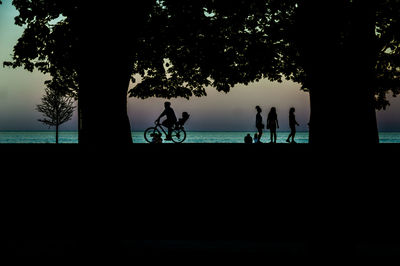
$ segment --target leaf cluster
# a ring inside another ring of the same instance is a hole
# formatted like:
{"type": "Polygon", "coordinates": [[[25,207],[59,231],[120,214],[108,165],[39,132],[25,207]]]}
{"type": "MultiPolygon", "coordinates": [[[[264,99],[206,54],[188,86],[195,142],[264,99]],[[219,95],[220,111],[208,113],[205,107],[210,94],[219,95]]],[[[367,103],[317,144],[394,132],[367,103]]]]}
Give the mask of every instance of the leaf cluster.
{"type": "Polygon", "coordinates": [[[15,17],[15,24],[24,27],[24,31],[14,47],[12,61],[4,62],[3,65],[15,68],[22,67],[31,72],[36,69],[41,72],[51,74],[52,80],[45,81],[46,85],[56,83],[58,84],[53,88],[62,89],[61,93],[68,93],[76,95],[78,88],[77,70],[78,62],[77,53],[78,45],[78,41],[74,32],[71,26],[71,19],[78,1],[56,1],[14,0],[13,4],[19,12],[19,15],[15,17]]]}
{"type": "Polygon", "coordinates": [[[377,14],[376,35],[377,40],[376,45],[377,57],[376,72],[375,100],[377,109],[385,109],[390,104],[387,99],[387,95],[390,94],[394,97],[400,94],[400,0],[381,0],[377,14]]]}
{"type": "Polygon", "coordinates": [[[284,66],[281,59],[286,46],[282,40],[284,33],[283,26],[284,22],[293,10],[287,2],[277,1],[213,1],[209,0],[195,1],[164,0],[159,2],[159,6],[154,13],[146,31],[147,35],[143,36],[139,46],[134,72],[142,75],[142,81],[129,92],[131,96],[144,98],[153,96],[162,97],[181,97],[202,96],[206,94],[204,88],[211,85],[219,91],[227,92],[237,84],[245,84],[265,78],[274,81],[281,81],[284,66]]]}
{"type": "MultiPolygon", "coordinates": [[[[247,84],[264,78],[280,82],[285,79],[300,83],[305,91],[310,86],[305,65],[307,60],[297,44],[296,27],[298,20],[299,7],[304,3],[299,0],[199,0],[195,1],[179,0],[158,0],[149,2],[150,9],[144,9],[145,15],[133,16],[129,25],[124,25],[124,29],[131,27],[131,31],[122,33],[135,36],[129,44],[132,50],[132,76],[137,74],[142,77],[129,92],[130,96],[139,98],[158,97],[164,98],[201,96],[206,95],[205,87],[213,86],[219,91],[227,92],[237,84],[247,84]]],[[[52,76],[57,88],[74,93],[78,90],[79,79],[80,41],[77,29],[82,22],[103,25],[93,13],[83,7],[87,2],[80,0],[60,1],[44,0],[14,0],[13,3],[20,13],[15,19],[15,24],[26,27],[23,34],[14,48],[13,61],[4,64],[13,67],[23,67],[30,71],[37,69],[52,76]]],[[[399,94],[399,80],[400,62],[399,36],[400,0],[377,0],[376,29],[376,81],[374,86],[377,108],[384,108],[389,104],[385,96],[390,92],[395,96],[399,94]]],[[[345,1],[349,7],[357,1],[345,1]]],[[[110,12],[118,11],[119,6],[115,5],[110,12]]],[[[120,9],[124,17],[129,11],[120,9]]],[[[344,22],[342,36],[346,35],[344,22]]],[[[110,55],[114,51],[107,51],[110,55]]]]}

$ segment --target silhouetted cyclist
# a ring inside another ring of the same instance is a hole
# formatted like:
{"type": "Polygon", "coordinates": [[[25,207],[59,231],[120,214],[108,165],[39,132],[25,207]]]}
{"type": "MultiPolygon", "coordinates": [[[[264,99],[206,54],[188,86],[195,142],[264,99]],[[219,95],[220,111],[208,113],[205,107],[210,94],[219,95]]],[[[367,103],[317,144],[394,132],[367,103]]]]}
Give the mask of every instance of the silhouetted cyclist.
{"type": "Polygon", "coordinates": [[[177,121],[177,119],[174,111],[171,107],[171,103],[169,102],[165,102],[164,105],[165,109],[158,118],[155,122],[158,123],[163,116],[166,116],[166,118],[161,124],[166,127],[168,128],[168,135],[166,139],[164,140],[172,140],[171,135],[172,129],[177,121]]]}

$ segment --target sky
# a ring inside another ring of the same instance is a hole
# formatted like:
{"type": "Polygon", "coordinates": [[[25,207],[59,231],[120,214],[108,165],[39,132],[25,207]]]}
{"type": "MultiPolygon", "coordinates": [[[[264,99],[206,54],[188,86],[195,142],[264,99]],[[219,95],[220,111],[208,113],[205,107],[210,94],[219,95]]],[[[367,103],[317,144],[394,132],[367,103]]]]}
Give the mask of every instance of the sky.
{"type": "MultiPolygon", "coordinates": [[[[200,98],[182,99],[170,99],[172,106],[179,118],[184,110],[192,115],[186,126],[187,130],[199,131],[255,131],[255,106],[259,105],[262,109],[264,122],[271,106],[277,108],[280,130],[285,131],[289,130],[288,123],[288,112],[290,107],[296,107],[296,119],[300,124],[299,131],[306,131],[310,113],[309,106],[309,97],[307,93],[300,90],[300,85],[289,81],[280,83],[263,80],[247,85],[237,85],[227,94],[210,87],[206,89],[208,95],[200,98]]],[[[32,73],[22,69],[3,68],[2,63],[11,59],[12,49],[16,42],[23,32],[23,28],[14,25],[14,18],[18,13],[11,4],[11,0],[5,0],[0,8],[0,131],[46,130],[49,128],[37,121],[42,115],[35,110],[44,92],[44,83],[49,77],[36,71],[32,73]]],[[[152,125],[154,121],[163,110],[164,99],[151,98],[145,100],[133,98],[128,98],[128,112],[132,130],[140,131],[152,125]]],[[[377,111],[378,126],[380,131],[400,131],[400,97],[390,98],[391,106],[385,111],[377,111]]],[[[77,130],[77,118],[76,113],[72,120],[61,126],[61,130],[77,130]]]]}

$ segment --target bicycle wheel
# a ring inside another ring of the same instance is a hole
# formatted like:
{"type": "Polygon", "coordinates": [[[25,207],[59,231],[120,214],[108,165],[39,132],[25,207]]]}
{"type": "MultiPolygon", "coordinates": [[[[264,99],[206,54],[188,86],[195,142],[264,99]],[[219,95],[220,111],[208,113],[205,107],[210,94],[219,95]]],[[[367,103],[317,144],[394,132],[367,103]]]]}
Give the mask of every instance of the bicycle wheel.
{"type": "Polygon", "coordinates": [[[186,137],[186,133],[184,129],[183,128],[179,128],[177,129],[173,129],[171,136],[173,142],[176,143],[181,143],[185,141],[186,137]]]}
{"type": "Polygon", "coordinates": [[[144,137],[145,139],[148,143],[152,143],[153,138],[154,134],[159,134],[161,135],[160,131],[155,127],[149,127],[151,128],[147,128],[144,133],[144,137]]]}

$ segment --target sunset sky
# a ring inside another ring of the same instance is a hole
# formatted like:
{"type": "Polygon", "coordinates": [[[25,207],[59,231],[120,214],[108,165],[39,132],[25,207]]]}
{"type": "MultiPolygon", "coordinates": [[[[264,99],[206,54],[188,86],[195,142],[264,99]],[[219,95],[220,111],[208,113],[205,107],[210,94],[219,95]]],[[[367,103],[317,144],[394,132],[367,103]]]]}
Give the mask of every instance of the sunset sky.
{"type": "MultiPolygon", "coordinates": [[[[213,88],[207,88],[208,97],[185,99],[171,99],[172,106],[179,117],[184,110],[191,114],[191,119],[187,126],[187,130],[216,131],[243,131],[254,130],[256,112],[254,107],[259,104],[263,110],[264,121],[269,110],[274,105],[277,109],[281,130],[288,130],[288,112],[290,107],[295,107],[297,119],[300,124],[299,131],[306,131],[309,117],[309,99],[307,93],[300,91],[300,85],[291,82],[273,83],[262,79],[259,83],[253,83],[247,86],[237,85],[227,94],[218,92],[213,88]]],[[[44,92],[43,82],[49,77],[37,72],[31,73],[22,69],[3,68],[1,63],[11,59],[12,49],[17,40],[22,33],[23,29],[14,25],[14,18],[18,13],[11,4],[11,0],[5,0],[0,8],[0,130],[44,130],[48,129],[36,120],[42,116],[35,109],[36,105],[40,103],[40,99],[44,92]]],[[[132,130],[142,130],[151,125],[158,115],[162,112],[164,99],[151,99],[143,100],[132,98],[128,99],[128,109],[132,130]]],[[[377,112],[379,129],[383,131],[400,131],[400,98],[390,99],[391,105],[386,111],[377,112]]],[[[72,120],[60,128],[66,130],[77,130],[76,114],[72,120]]],[[[106,122],[98,128],[108,126],[106,122]]]]}

